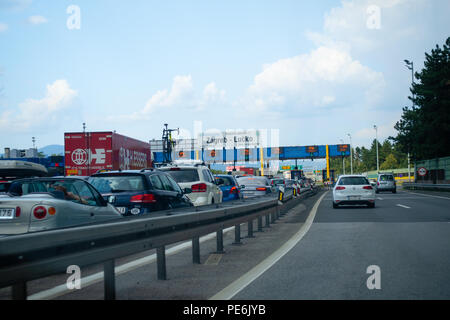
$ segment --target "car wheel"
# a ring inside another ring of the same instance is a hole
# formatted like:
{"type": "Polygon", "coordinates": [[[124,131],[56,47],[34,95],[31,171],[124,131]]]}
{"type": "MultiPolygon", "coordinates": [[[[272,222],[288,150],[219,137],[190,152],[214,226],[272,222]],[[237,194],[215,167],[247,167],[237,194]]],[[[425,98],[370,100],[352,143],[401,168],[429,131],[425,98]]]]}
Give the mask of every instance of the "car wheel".
{"type": "Polygon", "coordinates": [[[375,203],[369,203],[368,206],[370,208],[375,208],[375,203]]]}
{"type": "Polygon", "coordinates": [[[334,209],[338,208],[338,205],[337,204],[333,202],[332,204],[334,209]]]}
{"type": "Polygon", "coordinates": [[[395,194],[396,192],[396,190],[394,190],[391,192],[395,194]]]}
{"type": "Polygon", "coordinates": [[[377,194],[380,192],[377,190],[374,192],[377,194]]]}

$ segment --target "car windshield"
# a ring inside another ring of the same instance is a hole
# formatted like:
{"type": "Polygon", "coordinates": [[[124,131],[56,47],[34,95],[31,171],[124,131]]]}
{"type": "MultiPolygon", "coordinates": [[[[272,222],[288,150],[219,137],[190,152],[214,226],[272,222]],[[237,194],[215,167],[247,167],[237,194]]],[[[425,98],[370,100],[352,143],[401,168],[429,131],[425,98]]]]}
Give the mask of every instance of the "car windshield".
{"type": "Polygon", "coordinates": [[[139,175],[121,175],[119,176],[101,176],[93,177],[89,178],[89,182],[101,193],[112,193],[117,192],[136,191],[140,191],[144,190],[144,178],[139,175]]]}
{"type": "Polygon", "coordinates": [[[265,178],[253,177],[245,177],[241,178],[238,178],[238,181],[240,185],[267,185],[267,181],[265,178]]]}
{"type": "Polygon", "coordinates": [[[338,185],[367,185],[369,184],[368,180],[364,177],[344,177],[340,179],[338,185]]]}
{"type": "Polygon", "coordinates": [[[234,184],[234,182],[232,178],[230,177],[222,176],[218,176],[214,178],[217,179],[215,180],[221,179],[225,182],[224,183],[222,186],[233,186],[234,184]]]}
{"type": "Polygon", "coordinates": [[[181,169],[177,170],[171,170],[165,171],[170,174],[174,180],[178,183],[182,183],[189,182],[199,181],[199,175],[197,169],[181,169]]]}
{"type": "Polygon", "coordinates": [[[380,181],[393,181],[394,179],[392,175],[384,175],[380,176],[380,181]]]}

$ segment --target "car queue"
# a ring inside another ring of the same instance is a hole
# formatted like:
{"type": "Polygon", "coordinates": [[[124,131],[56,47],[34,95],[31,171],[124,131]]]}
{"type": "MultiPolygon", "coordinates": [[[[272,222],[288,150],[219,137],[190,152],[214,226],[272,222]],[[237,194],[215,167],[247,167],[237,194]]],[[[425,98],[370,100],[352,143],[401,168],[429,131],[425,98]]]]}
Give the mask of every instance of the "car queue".
{"type": "Polygon", "coordinates": [[[74,176],[45,178],[41,177],[20,178],[4,183],[0,198],[0,235],[17,234],[69,227],[149,214],[159,211],[208,205],[277,193],[281,187],[295,189],[297,195],[312,189],[313,183],[307,179],[293,180],[281,178],[270,179],[264,176],[220,174],[214,175],[203,162],[187,163],[175,161],[158,167],[138,170],[120,170],[116,171],[102,170],[90,176],[78,177],[74,176]]]}

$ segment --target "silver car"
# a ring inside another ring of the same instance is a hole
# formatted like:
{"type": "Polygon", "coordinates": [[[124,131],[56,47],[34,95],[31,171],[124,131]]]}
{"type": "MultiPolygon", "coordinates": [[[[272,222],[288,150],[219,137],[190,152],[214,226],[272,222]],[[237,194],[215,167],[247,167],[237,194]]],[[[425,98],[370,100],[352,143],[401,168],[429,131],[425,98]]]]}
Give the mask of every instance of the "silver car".
{"type": "Polygon", "coordinates": [[[381,191],[391,191],[392,193],[396,193],[396,184],[395,179],[393,174],[389,173],[379,173],[378,176],[376,189],[376,193],[378,193],[381,191]]]}
{"type": "Polygon", "coordinates": [[[238,183],[241,188],[241,192],[243,196],[243,198],[247,198],[265,195],[270,193],[275,192],[275,187],[270,186],[270,181],[267,177],[251,176],[247,176],[243,177],[237,178],[238,183]]]}
{"type": "Polygon", "coordinates": [[[30,232],[69,227],[98,222],[103,222],[122,218],[122,216],[111,204],[107,203],[96,189],[85,180],[73,178],[31,178],[16,180],[12,183],[7,194],[0,195],[0,235],[22,234],[30,232]]]}

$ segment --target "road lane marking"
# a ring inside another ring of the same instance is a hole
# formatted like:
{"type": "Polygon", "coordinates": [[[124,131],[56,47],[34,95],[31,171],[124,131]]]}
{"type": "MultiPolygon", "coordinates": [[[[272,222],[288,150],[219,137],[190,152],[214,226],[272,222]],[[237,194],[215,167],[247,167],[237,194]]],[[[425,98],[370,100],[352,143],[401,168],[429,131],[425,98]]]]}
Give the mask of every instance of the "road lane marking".
{"type": "MultiPolygon", "coordinates": [[[[68,289],[66,283],[31,295],[27,297],[27,300],[47,300],[56,298],[63,295],[68,294],[75,291],[68,289]]],[[[115,275],[117,276],[141,267],[156,261],[156,254],[151,254],[151,255],[129,262],[119,266],[115,267],[115,275]]],[[[81,289],[85,288],[91,285],[95,284],[104,280],[104,272],[100,272],[81,278],[81,289]]],[[[169,256],[191,247],[193,242],[188,241],[170,248],[166,250],[166,256],[169,256]]],[[[200,238],[200,243],[210,240],[216,237],[216,233],[212,233],[200,238]]],[[[234,226],[223,230],[224,233],[234,230],[234,226]]]]}
{"type": "Polygon", "coordinates": [[[383,200],[383,198],[379,197],[376,198],[379,200],[383,200]]]}
{"type": "Polygon", "coordinates": [[[298,232],[292,237],[282,246],[256,266],[222,290],[207,300],[229,300],[245,288],[270,268],[294,247],[304,236],[309,230],[313,222],[319,205],[327,193],[328,194],[328,190],[319,198],[311,210],[307,219],[298,232]]]}
{"type": "Polygon", "coordinates": [[[400,204],[395,205],[401,207],[408,209],[410,209],[410,207],[400,204]]]}
{"type": "Polygon", "coordinates": [[[437,196],[435,195],[423,194],[411,192],[406,192],[408,193],[418,195],[431,197],[443,199],[450,200],[450,197],[437,196]]]}

